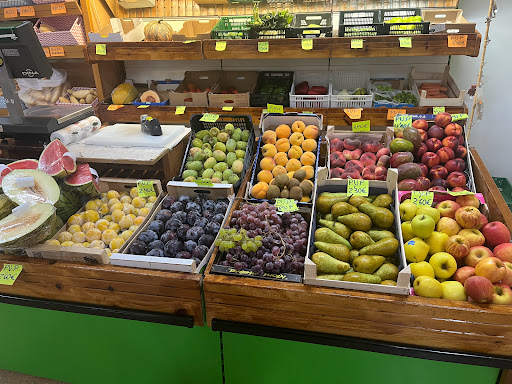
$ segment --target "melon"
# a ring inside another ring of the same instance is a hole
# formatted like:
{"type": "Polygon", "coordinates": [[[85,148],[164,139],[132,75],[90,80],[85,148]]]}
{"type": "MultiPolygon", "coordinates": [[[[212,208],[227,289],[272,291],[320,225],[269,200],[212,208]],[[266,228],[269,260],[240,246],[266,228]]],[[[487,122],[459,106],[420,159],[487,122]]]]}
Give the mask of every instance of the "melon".
{"type": "Polygon", "coordinates": [[[48,203],[54,205],[59,200],[60,194],[60,189],[57,183],[52,177],[41,171],[28,169],[21,169],[13,171],[3,178],[2,183],[2,188],[5,195],[18,206],[27,203],[33,205],[41,203],[48,203]]]}
{"type": "Polygon", "coordinates": [[[137,90],[132,84],[128,83],[122,83],[115,88],[112,92],[112,103],[117,105],[128,104],[133,102],[137,98],[138,94],[137,90]]]}
{"type": "Polygon", "coordinates": [[[55,205],[57,216],[65,222],[82,207],[82,203],[79,194],[74,191],[69,191],[61,190],[59,201],[55,205]]]}
{"type": "Polygon", "coordinates": [[[55,217],[55,210],[52,204],[41,203],[27,207],[19,217],[12,213],[0,221],[0,248],[7,251],[14,250],[31,246],[44,240],[51,232],[54,225],[55,217]]]}
{"type": "Polygon", "coordinates": [[[99,197],[99,183],[96,175],[91,174],[91,169],[87,163],[82,163],[77,166],[77,169],[75,173],[64,180],[64,184],[68,187],[77,192],[83,195],[85,195],[91,198],[99,197]]]}
{"type": "Polygon", "coordinates": [[[146,91],[141,95],[140,99],[142,103],[160,103],[160,98],[158,94],[155,91],[149,90],[147,91],[146,91]]]}
{"type": "Polygon", "coordinates": [[[55,178],[64,178],[76,171],[76,159],[74,155],[70,153],[60,140],[56,139],[51,142],[43,151],[40,156],[38,169],[55,178]]]}
{"type": "Polygon", "coordinates": [[[11,163],[6,166],[0,165],[0,185],[4,176],[5,176],[12,171],[16,169],[38,169],[39,164],[38,160],[30,159],[22,159],[24,160],[19,160],[15,162],[11,163]]]}
{"type": "Polygon", "coordinates": [[[58,216],[56,216],[50,232],[48,236],[44,239],[41,241],[43,242],[50,239],[55,236],[64,225],[64,223],[62,219],[58,216]]]}
{"type": "Polygon", "coordinates": [[[0,194],[0,219],[2,219],[11,214],[12,210],[16,205],[4,194],[0,194]]]}

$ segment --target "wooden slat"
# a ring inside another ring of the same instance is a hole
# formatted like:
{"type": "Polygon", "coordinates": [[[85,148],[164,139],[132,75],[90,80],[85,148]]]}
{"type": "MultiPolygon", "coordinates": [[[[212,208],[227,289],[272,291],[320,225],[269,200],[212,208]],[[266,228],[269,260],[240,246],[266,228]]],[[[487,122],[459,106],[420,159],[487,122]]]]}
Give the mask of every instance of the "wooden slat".
{"type": "Polygon", "coordinates": [[[151,60],[202,60],[201,44],[200,40],[192,43],[174,42],[128,42],[106,43],[106,55],[96,55],[96,43],[87,43],[87,58],[89,62],[107,61],[142,60],[146,61],[151,60]]]}
{"type": "MultiPolygon", "coordinates": [[[[32,6],[35,12],[35,16],[29,17],[34,19],[52,17],[70,15],[83,15],[79,5],[76,1],[65,1],[66,13],[54,15],[51,11],[51,4],[33,4],[32,6]]],[[[0,15],[0,21],[11,20],[25,20],[28,18],[25,16],[20,16],[20,7],[16,7],[18,11],[18,16],[14,18],[10,18],[6,19],[4,16],[3,10],[1,10],[0,15]]]]}

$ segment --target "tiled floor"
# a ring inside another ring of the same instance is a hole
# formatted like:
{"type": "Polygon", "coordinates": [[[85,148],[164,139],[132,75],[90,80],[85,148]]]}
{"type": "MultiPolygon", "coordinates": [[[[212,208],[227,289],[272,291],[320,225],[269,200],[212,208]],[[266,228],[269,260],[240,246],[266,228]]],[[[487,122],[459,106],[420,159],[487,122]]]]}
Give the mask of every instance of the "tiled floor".
{"type": "Polygon", "coordinates": [[[9,371],[0,370],[0,383],[3,384],[67,384],[62,382],[47,379],[18,373],[9,371]]]}

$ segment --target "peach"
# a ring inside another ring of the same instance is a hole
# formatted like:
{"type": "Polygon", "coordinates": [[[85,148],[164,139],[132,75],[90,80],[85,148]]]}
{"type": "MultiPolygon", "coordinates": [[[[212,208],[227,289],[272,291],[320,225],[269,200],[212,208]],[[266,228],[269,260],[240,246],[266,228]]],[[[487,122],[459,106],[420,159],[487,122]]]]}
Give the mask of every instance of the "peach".
{"type": "Polygon", "coordinates": [[[287,153],[283,152],[278,152],[274,157],[274,161],[275,161],[277,165],[285,166],[288,161],[288,158],[287,153]]]}
{"type": "Polygon", "coordinates": [[[303,169],[306,173],[306,179],[312,179],[314,176],[314,170],[313,166],[307,165],[304,166],[299,169],[303,169]]]}
{"type": "Polygon", "coordinates": [[[264,157],[260,162],[260,167],[262,170],[266,170],[271,171],[275,168],[276,164],[273,158],[271,157],[264,157]]]}
{"type": "Polygon", "coordinates": [[[290,143],[288,139],[286,138],[282,138],[277,141],[275,145],[278,152],[288,152],[288,151],[290,148],[290,143]]]}
{"type": "Polygon", "coordinates": [[[297,132],[301,133],[305,130],[306,126],[304,122],[302,121],[295,121],[292,125],[292,132],[297,132]]]}
{"type": "Polygon", "coordinates": [[[277,154],[277,150],[275,146],[272,144],[265,144],[262,148],[262,155],[265,157],[273,157],[277,154]]]}
{"type": "Polygon", "coordinates": [[[310,152],[304,152],[302,156],[300,157],[300,161],[302,165],[310,165],[310,166],[314,165],[316,161],[316,157],[314,153],[310,152]]]}
{"type": "Polygon", "coordinates": [[[272,170],[272,173],[275,178],[276,177],[281,174],[286,174],[287,172],[287,171],[284,166],[278,165],[272,170]]]}
{"type": "Polygon", "coordinates": [[[286,169],[288,172],[295,171],[301,168],[302,165],[298,159],[293,158],[291,159],[290,159],[286,165],[286,169]]]}
{"type": "Polygon", "coordinates": [[[289,151],[288,152],[288,157],[291,159],[298,159],[302,156],[303,152],[302,148],[299,146],[293,145],[289,151]]]}
{"type": "Polygon", "coordinates": [[[292,134],[289,139],[291,145],[301,146],[304,140],[304,137],[302,133],[296,132],[292,134]]]}
{"type": "Polygon", "coordinates": [[[289,138],[291,133],[291,129],[288,125],[282,124],[277,127],[275,131],[278,139],[284,138],[288,139],[289,138]]]}
{"type": "Polygon", "coordinates": [[[272,172],[268,170],[263,170],[258,173],[257,178],[258,182],[264,182],[268,184],[270,184],[270,183],[273,178],[272,172]]]}
{"type": "Polygon", "coordinates": [[[265,131],[262,136],[262,142],[265,144],[275,144],[277,139],[276,137],[276,133],[274,131],[268,130],[269,131],[265,131]]]}
{"type": "Polygon", "coordinates": [[[310,125],[306,127],[303,133],[305,138],[308,139],[316,139],[319,135],[319,128],[313,125],[310,125]]]}
{"type": "Polygon", "coordinates": [[[316,140],[312,139],[307,139],[303,141],[302,145],[302,149],[305,151],[314,151],[317,147],[318,144],[317,144],[316,140]]]}
{"type": "Polygon", "coordinates": [[[255,198],[259,199],[263,199],[266,198],[267,191],[269,186],[267,183],[263,182],[259,182],[251,188],[251,195],[255,198]]]}

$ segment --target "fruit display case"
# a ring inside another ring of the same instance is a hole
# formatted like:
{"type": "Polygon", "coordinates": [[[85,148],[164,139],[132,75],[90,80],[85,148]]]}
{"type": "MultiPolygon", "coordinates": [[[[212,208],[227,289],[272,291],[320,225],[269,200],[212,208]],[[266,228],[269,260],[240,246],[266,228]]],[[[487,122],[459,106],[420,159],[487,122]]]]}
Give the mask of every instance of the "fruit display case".
{"type": "Polygon", "coordinates": [[[425,106],[463,106],[467,91],[461,90],[459,88],[449,73],[450,67],[446,65],[444,72],[440,73],[421,73],[412,68],[409,80],[409,86],[414,93],[419,95],[419,101],[418,106],[422,107],[425,106]]]}
{"type": "Polygon", "coordinates": [[[211,39],[248,39],[250,38],[249,34],[250,28],[246,25],[254,19],[250,16],[238,16],[236,17],[221,17],[216,26],[212,29],[211,34],[211,39]]]}
{"type": "Polygon", "coordinates": [[[330,93],[330,108],[368,108],[372,106],[373,102],[373,96],[369,90],[369,86],[370,72],[359,72],[335,71],[330,74],[331,78],[330,93]]]}
{"type": "MultiPolygon", "coordinates": [[[[191,185],[192,183],[175,182],[171,181],[167,185],[167,196],[159,198],[159,203],[152,212],[151,216],[144,223],[137,232],[123,248],[124,252],[112,254],[110,260],[112,265],[193,273],[201,273],[213,252],[214,248],[213,242],[217,237],[217,232],[207,233],[211,238],[210,244],[198,244],[201,240],[200,236],[194,240],[196,246],[194,250],[188,251],[193,255],[189,258],[179,257],[179,251],[171,254],[166,251],[167,243],[161,239],[165,235],[164,226],[155,233],[159,236],[155,240],[161,240],[161,244],[154,245],[155,247],[164,246],[161,253],[156,252],[149,254],[153,249],[150,241],[145,241],[147,247],[152,249],[139,251],[134,245],[135,241],[140,243],[143,234],[149,230],[153,232],[152,226],[155,221],[160,221],[165,224],[173,218],[177,212],[172,206],[171,201],[180,201],[179,198],[188,197],[193,203],[199,195],[205,200],[216,201],[225,200],[226,211],[222,215],[221,223],[216,222],[218,226],[217,230],[225,225],[234,200],[232,185],[218,184],[210,188],[203,188],[191,185]],[[197,260],[193,258],[195,250],[203,256],[197,260]],[[197,248],[203,246],[205,250],[197,248]],[[130,253],[136,250],[136,254],[130,253]]],[[[179,221],[173,229],[178,232],[186,226],[190,229],[195,226],[179,221]]],[[[183,247],[185,236],[179,239],[183,247]]],[[[200,214],[204,214],[206,210],[202,206],[200,214]]],[[[171,240],[174,240],[170,236],[166,236],[171,240]]]]}
{"type": "MultiPolygon", "coordinates": [[[[239,151],[244,151],[243,164],[242,170],[239,174],[238,180],[232,185],[235,192],[239,190],[246,174],[251,164],[253,147],[254,148],[255,134],[251,117],[244,115],[219,115],[218,119],[214,122],[208,122],[200,121],[203,115],[196,114],[191,117],[190,122],[192,133],[189,138],[186,151],[183,160],[179,174],[175,179],[177,181],[183,181],[187,178],[183,177],[190,152],[194,146],[193,143],[197,133],[204,130],[210,130],[213,128],[223,127],[224,130],[227,124],[231,124],[234,130],[249,131],[249,136],[246,142],[244,150],[240,149],[239,151]]],[[[240,159],[240,157],[236,157],[236,161],[240,159]]],[[[226,160],[228,156],[224,153],[226,160]]]]}
{"type": "Polygon", "coordinates": [[[361,37],[376,36],[379,34],[380,18],[379,10],[361,10],[359,11],[344,11],[340,12],[339,37],[361,37]]]}
{"type": "Polygon", "coordinates": [[[333,28],[332,23],[332,13],[328,12],[321,13],[295,13],[294,16],[293,21],[290,27],[290,37],[295,38],[319,38],[332,37],[332,32],[333,28]]]}
{"type": "Polygon", "coordinates": [[[284,107],[290,107],[290,100],[289,93],[290,93],[294,78],[294,72],[259,72],[255,89],[250,95],[250,103],[251,107],[265,107],[266,109],[268,103],[272,104],[281,105],[284,107]]]}
{"type": "Polygon", "coordinates": [[[348,181],[327,180],[327,169],[323,168],[318,172],[309,238],[308,254],[304,263],[304,283],[308,284],[338,288],[407,295],[410,289],[410,271],[406,266],[405,252],[401,243],[402,234],[399,219],[400,215],[398,210],[399,200],[396,188],[397,172],[390,171],[385,182],[370,180],[368,192],[373,199],[382,198],[381,201],[389,200],[378,206],[366,203],[364,210],[361,205],[367,202],[366,198],[347,195],[348,181]],[[336,221],[329,221],[326,215],[340,213],[336,221]],[[340,221],[340,217],[347,220],[340,221]]]}

